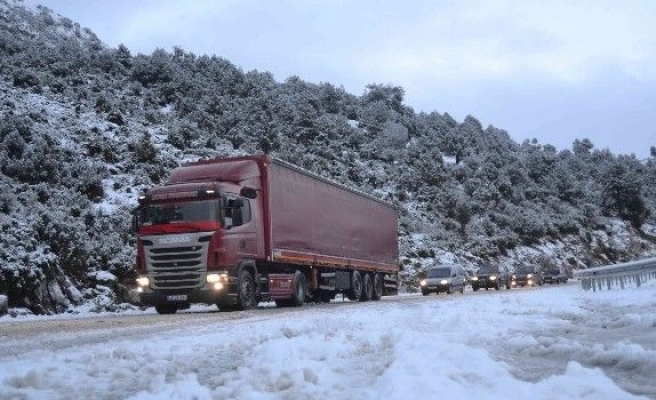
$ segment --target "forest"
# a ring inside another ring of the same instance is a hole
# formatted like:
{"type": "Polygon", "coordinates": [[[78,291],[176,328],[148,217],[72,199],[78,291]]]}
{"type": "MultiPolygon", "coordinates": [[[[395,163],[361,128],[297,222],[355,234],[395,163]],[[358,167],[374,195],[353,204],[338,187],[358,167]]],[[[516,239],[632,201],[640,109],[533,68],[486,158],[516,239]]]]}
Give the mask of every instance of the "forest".
{"type": "Polygon", "coordinates": [[[97,310],[114,310],[134,302],[131,287],[134,277],[134,238],[130,230],[131,211],[144,188],[163,183],[171,169],[187,161],[264,152],[336,181],[370,193],[394,204],[400,216],[402,282],[408,291],[416,287],[416,274],[434,263],[457,260],[472,270],[483,264],[518,265],[529,260],[545,264],[557,264],[570,270],[626,261],[656,254],[656,146],[646,160],[597,148],[587,137],[578,139],[566,150],[532,139],[517,144],[504,129],[483,125],[472,115],[459,122],[446,113],[416,112],[404,102],[404,88],[388,84],[371,83],[358,95],[326,82],[307,82],[293,76],[279,83],[266,71],[244,71],[220,56],[196,55],[179,48],[135,55],[123,45],[111,49],[88,29],[43,7],[29,9],[14,0],[0,0],[0,281],[0,295],[7,295],[10,307],[23,307],[34,313],[64,312],[72,306],[90,302],[97,310]]]}

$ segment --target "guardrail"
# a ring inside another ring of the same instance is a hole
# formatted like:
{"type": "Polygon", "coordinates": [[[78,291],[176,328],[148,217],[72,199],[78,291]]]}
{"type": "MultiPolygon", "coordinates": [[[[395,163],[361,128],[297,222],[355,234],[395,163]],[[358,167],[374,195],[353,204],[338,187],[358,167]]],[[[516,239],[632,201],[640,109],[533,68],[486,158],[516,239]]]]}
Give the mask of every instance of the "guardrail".
{"type": "Polygon", "coordinates": [[[574,272],[574,277],[580,279],[583,289],[596,291],[601,290],[605,286],[609,291],[614,286],[619,286],[623,289],[627,286],[635,286],[640,287],[643,282],[652,279],[656,279],[656,258],[649,258],[641,260],[600,267],[578,270],[574,272]]]}

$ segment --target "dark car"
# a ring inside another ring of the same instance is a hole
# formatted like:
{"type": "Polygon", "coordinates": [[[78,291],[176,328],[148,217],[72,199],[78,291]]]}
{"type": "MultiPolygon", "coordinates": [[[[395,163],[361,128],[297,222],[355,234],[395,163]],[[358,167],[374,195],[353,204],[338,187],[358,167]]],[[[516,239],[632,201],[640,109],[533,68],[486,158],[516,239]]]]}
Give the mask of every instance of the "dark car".
{"type": "Polygon", "coordinates": [[[521,286],[519,287],[528,286],[543,286],[543,276],[541,268],[537,265],[528,265],[524,265],[516,268],[512,276],[511,285],[514,287],[521,286]]]}
{"type": "Polygon", "coordinates": [[[482,288],[488,289],[493,288],[498,290],[502,287],[511,288],[511,276],[503,267],[495,266],[482,266],[471,278],[470,282],[473,290],[476,291],[482,288]]]}
{"type": "Polygon", "coordinates": [[[443,292],[450,294],[457,290],[463,293],[466,283],[466,277],[464,269],[461,265],[455,264],[445,264],[430,268],[426,272],[426,278],[420,282],[422,295],[427,295],[431,293],[438,293],[443,292]]]}
{"type": "Polygon", "coordinates": [[[554,269],[547,270],[544,274],[544,282],[552,284],[555,283],[565,283],[568,281],[568,277],[566,273],[559,268],[552,268],[554,269]]]}

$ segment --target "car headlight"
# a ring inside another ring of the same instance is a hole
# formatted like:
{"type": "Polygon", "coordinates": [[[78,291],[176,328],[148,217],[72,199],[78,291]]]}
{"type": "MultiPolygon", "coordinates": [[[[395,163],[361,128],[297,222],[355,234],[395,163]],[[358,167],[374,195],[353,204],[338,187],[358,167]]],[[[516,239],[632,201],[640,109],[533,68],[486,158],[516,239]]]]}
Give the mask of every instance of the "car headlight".
{"type": "Polygon", "coordinates": [[[448,284],[448,280],[444,279],[440,281],[440,284],[444,285],[448,284]]]}
{"type": "Polygon", "coordinates": [[[479,278],[476,276],[475,276],[470,279],[473,281],[478,281],[479,278]]]}
{"type": "Polygon", "coordinates": [[[533,274],[528,274],[527,277],[529,279],[533,277],[533,274]]]}
{"type": "Polygon", "coordinates": [[[421,286],[426,286],[427,284],[426,280],[422,280],[420,283],[421,286]]]}
{"type": "Polygon", "coordinates": [[[141,276],[136,279],[136,281],[138,286],[141,287],[148,287],[149,285],[149,278],[145,276],[141,276]]]}
{"type": "Polygon", "coordinates": [[[497,279],[497,276],[492,275],[489,279],[493,281],[497,279]]]}

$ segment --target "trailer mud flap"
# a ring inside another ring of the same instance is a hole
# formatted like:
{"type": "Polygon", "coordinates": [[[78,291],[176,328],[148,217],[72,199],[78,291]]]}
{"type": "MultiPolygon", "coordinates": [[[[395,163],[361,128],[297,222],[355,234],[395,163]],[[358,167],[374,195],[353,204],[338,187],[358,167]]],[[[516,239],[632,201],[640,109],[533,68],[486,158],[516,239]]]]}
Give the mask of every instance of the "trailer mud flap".
{"type": "Polygon", "coordinates": [[[281,299],[289,299],[293,296],[294,290],[294,274],[269,274],[269,290],[270,296],[272,300],[281,299]]]}

